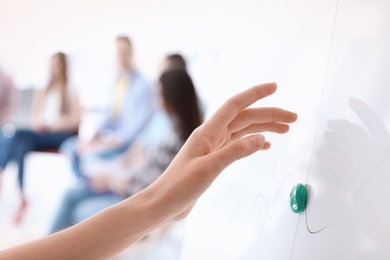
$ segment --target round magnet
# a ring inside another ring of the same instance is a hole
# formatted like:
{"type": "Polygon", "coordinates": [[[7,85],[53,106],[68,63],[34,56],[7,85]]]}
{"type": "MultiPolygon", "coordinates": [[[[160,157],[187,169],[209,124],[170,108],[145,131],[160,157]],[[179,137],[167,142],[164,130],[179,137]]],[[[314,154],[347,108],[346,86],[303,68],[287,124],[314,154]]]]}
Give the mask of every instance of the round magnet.
{"type": "Polygon", "coordinates": [[[290,193],[290,199],[289,201],[291,210],[295,213],[300,213],[304,211],[306,207],[307,197],[307,191],[305,185],[299,183],[293,187],[290,193]]]}

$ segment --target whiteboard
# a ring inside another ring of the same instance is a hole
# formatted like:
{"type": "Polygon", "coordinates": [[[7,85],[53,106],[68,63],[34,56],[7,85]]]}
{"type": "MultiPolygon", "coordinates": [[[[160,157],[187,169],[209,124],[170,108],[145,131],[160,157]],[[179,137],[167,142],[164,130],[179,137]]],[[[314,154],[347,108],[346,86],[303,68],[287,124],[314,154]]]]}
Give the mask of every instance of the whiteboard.
{"type": "Polygon", "coordinates": [[[278,83],[279,89],[276,95],[258,103],[262,105],[280,106],[298,112],[299,118],[287,136],[266,135],[274,147],[268,152],[260,152],[228,168],[201,199],[188,220],[187,232],[182,259],[390,259],[390,207],[386,201],[390,196],[390,137],[389,133],[390,89],[387,85],[390,66],[390,17],[390,1],[355,1],[351,0],[319,1],[298,1],[278,0],[245,3],[245,15],[227,20],[216,85],[209,93],[220,100],[214,100],[210,107],[210,114],[230,95],[252,85],[273,80],[278,83]],[[306,211],[296,215],[290,210],[288,200],[291,189],[296,183],[305,183],[308,189],[309,198],[306,211]]]}

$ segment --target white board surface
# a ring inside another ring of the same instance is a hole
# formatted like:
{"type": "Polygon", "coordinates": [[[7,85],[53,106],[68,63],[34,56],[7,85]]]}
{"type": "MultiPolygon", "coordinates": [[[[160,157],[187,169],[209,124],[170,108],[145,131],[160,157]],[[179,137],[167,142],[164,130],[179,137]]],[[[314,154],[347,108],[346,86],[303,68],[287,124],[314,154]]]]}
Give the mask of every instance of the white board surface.
{"type": "Polygon", "coordinates": [[[181,259],[390,259],[390,209],[386,200],[390,197],[390,137],[389,133],[390,89],[388,85],[390,74],[390,1],[356,1],[350,0],[328,1],[280,1],[259,1],[247,6],[247,16],[229,19],[227,27],[218,80],[213,93],[221,99],[214,102],[215,108],[230,94],[261,82],[274,81],[278,83],[279,89],[275,96],[258,104],[284,107],[298,112],[299,119],[287,136],[266,135],[273,143],[273,149],[267,153],[261,152],[229,168],[203,197],[189,221],[186,245],[181,259]],[[309,192],[309,199],[306,212],[294,215],[289,207],[289,194],[293,186],[298,183],[306,184],[309,192]],[[198,228],[191,229],[191,223],[198,228]],[[237,61],[229,64],[229,59],[237,61]]]}

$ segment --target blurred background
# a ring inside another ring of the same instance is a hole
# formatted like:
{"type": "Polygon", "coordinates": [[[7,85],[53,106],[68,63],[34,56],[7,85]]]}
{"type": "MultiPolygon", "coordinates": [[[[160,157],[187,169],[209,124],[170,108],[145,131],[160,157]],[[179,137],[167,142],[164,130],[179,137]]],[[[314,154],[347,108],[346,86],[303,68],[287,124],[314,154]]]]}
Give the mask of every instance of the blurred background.
{"type": "MultiPolygon", "coordinates": [[[[18,129],[43,129],[34,118],[34,104],[45,103],[49,108],[47,117],[52,117],[53,101],[34,102],[36,92],[47,96],[48,87],[62,85],[59,71],[65,66],[52,55],[62,51],[67,59],[69,95],[64,122],[77,121],[77,127],[64,127],[81,142],[75,146],[82,160],[82,170],[89,172],[104,171],[118,173],[119,181],[96,179],[92,184],[94,192],[104,196],[107,206],[137,192],[124,185],[128,179],[135,178],[141,187],[152,180],[139,178],[136,165],[147,160],[150,166],[167,164],[185,138],[185,134],[174,127],[184,110],[192,120],[189,130],[199,124],[199,116],[206,120],[226,98],[239,91],[258,83],[274,81],[278,83],[278,92],[260,103],[264,105],[280,106],[298,113],[299,119],[286,136],[266,135],[273,148],[267,153],[258,153],[229,167],[202,197],[187,220],[158,230],[124,252],[118,259],[287,259],[292,256],[297,234],[308,235],[301,240],[302,252],[309,252],[305,246],[312,238],[305,228],[307,219],[291,212],[286,202],[292,186],[299,182],[307,184],[316,150],[321,147],[329,119],[348,118],[361,125],[347,105],[352,95],[367,103],[384,122],[389,119],[387,96],[380,94],[387,89],[388,47],[386,13],[390,8],[386,1],[318,0],[263,0],[151,0],[137,1],[110,0],[54,1],[0,0],[0,87],[13,85],[16,90],[12,98],[5,98],[11,91],[0,90],[0,107],[12,106],[9,117],[1,122],[0,173],[0,249],[41,237],[58,230],[59,216],[67,216],[64,204],[72,206],[72,194],[82,194],[83,200],[91,196],[89,188],[81,186],[74,154],[57,142],[55,149],[37,149],[43,147],[24,146],[35,135],[28,131],[18,144],[8,141],[19,135],[18,129]],[[147,85],[153,93],[154,114],[149,118],[145,104],[151,101],[143,96],[132,95],[132,102],[120,101],[122,107],[131,102],[138,105],[122,113],[121,120],[128,119],[131,124],[125,124],[125,133],[133,133],[130,141],[123,142],[128,146],[115,145],[125,156],[90,157],[81,152],[90,148],[87,144],[98,134],[104,143],[115,140],[115,121],[104,122],[115,107],[117,97],[125,96],[122,82],[131,83],[130,87],[147,85]],[[180,54],[186,62],[186,73],[177,72],[161,77],[167,71],[166,62],[170,54],[180,54]],[[24,147],[24,182],[21,186],[19,161],[14,147],[24,147]],[[141,122],[141,114],[150,119],[142,131],[128,130],[134,121],[141,122]],[[169,100],[165,89],[178,87],[176,98],[169,100]],[[180,109],[166,109],[179,100],[186,100],[180,109]],[[164,135],[170,132],[180,134],[173,141],[164,135]],[[6,149],[13,150],[13,160],[4,156],[6,149]],[[127,36],[131,41],[130,45],[123,38],[118,42],[118,36],[127,36]],[[140,141],[147,149],[140,149],[134,140],[140,141]],[[189,94],[194,85],[196,101],[189,94]],[[124,71],[135,71],[140,74],[126,74],[123,80],[124,71]]],[[[339,201],[339,195],[328,196],[328,190],[342,190],[345,197],[349,196],[341,180],[323,173],[316,195],[318,199],[323,192],[327,200],[339,201]]],[[[98,209],[82,203],[76,207],[78,214],[68,219],[67,226],[79,221],[98,209]]],[[[318,246],[323,249],[311,251],[324,257],[324,240],[336,248],[341,245],[331,231],[327,241],[319,234],[318,246]]],[[[318,215],[326,218],[328,211],[337,214],[317,202],[318,215]]],[[[340,230],[349,222],[333,225],[340,230]]],[[[349,239],[355,237],[354,233],[344,232],[349,239]]]]}
{"type": "MultiPolygon", "coordinates": [[[[51,77],[51,58],[57,52],[64,52],[67,58],[68,84],[78,93],[82,114],[82,118],[78,132],[79,138],[89,139],[96,131],[103,119],[105,109],[110,106],[110,95],[107,95],[115,84],[118,70],[115,39],[119,35],[128,36],[132,41],[134,67],[140,72],[150,85],[154,88],[161,73],[165,56],[179,52],[187,61],[187,69],[194,83],[202,112],[206,112],[214,92],[224,44],[228,35],[232,17],[245,17],[249,7],[255,6],[255,1],[240,2],[236,1],[121,1],[88,1],[16,1],[0,0],[0,66],[2,74],[11,79],[16,90],[14,95],[12,112],[8,123],[3,122],[3,132],[20,128],[31,128],[34,93],[45,88],[51,77]]],[[[78,182],[73,173],[70,160],[58,150],[42,151],[33,150],[25,154],[24,162],[25,166],[24,192],[28,205],[19,221],[15,224],[15,214],[19,211],[20,197],[20,189],[18,185],[18,164],[12,160],[5,167],[1,175],[0,206],[0,249],[19,244],[47,235],[58,212],[65,193],[78,182]]],[[[159,231],[147,241],[142,242],[131,251],[124,254],[123,259],[179,259],[183,243],[184,223],[179,223],[161,235],[159,231]]]]}

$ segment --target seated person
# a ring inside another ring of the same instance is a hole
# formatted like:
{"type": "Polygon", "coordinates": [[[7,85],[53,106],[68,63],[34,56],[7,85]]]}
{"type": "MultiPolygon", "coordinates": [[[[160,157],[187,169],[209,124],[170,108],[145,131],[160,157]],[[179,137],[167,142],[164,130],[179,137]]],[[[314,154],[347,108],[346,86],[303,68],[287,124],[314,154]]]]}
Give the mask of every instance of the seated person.
{"type": "Polygon", "coordinates": [[[27,205],[27,200],[23,191],[24,179],[24,159],[29,152],[39,149],[57,149],[64,140],[74,135],[78,129],[79,121],[79,107],[78,98],[75,92],[69,88],[68,81],[66,54],[59,52],[52,56],[50,66],[50,78],[46,87],[35,92],[32,110],[32,122],[31,129],[17,129],[14,133],[10,133],[6,136],[3,135],[0,141],[0,174],[10,160],[16,160],[18,165],[18,180],[20,189],[21,199],[20,207],[14,219],[15,225],[20,222],[27,205]]]}
{"type": "MultiPolygon", "coordinates": [[[[2,144],[6,141],[3,140],[11,133],[7,133],[10,131],[12,132],[13,129],[8,129],[7,124],[9,120],[14,109],[15,93],[15,88],[11,79],[5,74],[0,70],[0,144],[2,144]]],[[[4,168],[0,167],[0,190],[1,188],[1,177],[3,169],[4,168]]],[[[7,156],[6,154],[0,152],[0,157],[7,156]]],[[[0,162],[4,161],[4,158],[0,158],[0,162]]]]}
{"type": "Polygon", "coordinates": [[[144,189],[162,174],[168,166],[192,132],[196,128],[201,124],[201,118],[194,86],[190,77],[185,71],[179,70],[172,70],[162,74],[159,81],[161,89],[161,102],[172,123],[174,131],[153,151],[143,154],[140,160],[139,154],[135,156],[131,153],[118,158],[113,162],[95,162],[101,166],[99,171],[93,174],[89,174],[89,182],[84,184],[79,183],[79,185],[69,190],[65,195],[54,223],[51,232],[55,232],[72,225],[95,213],[144,189]],[[111,168],[111,164],[116,166],[111,168]],[[115,170],[115,174],[111,173],[115,170]]]}
{"type": "Polygon", "coordinates": [[[103,124],[99,128],[96,135],[92,139],[87,141],[74,138],[69,139],[62,145],[61,150],[71,158],[73,171],[79,179],[84,179],[80,166],[85,159],[91,156],[108,157],[114,157],[119,155],[127,149],[144,129],[151,118],[154,111],[153,96],[153,92],[146,80],[133,68],[132,59],[132,45],[129,38],[120,35],[116,40],[117,61],[120,69],[117,80],[111,99],[111,107],[104,116],[103,124]]]}

